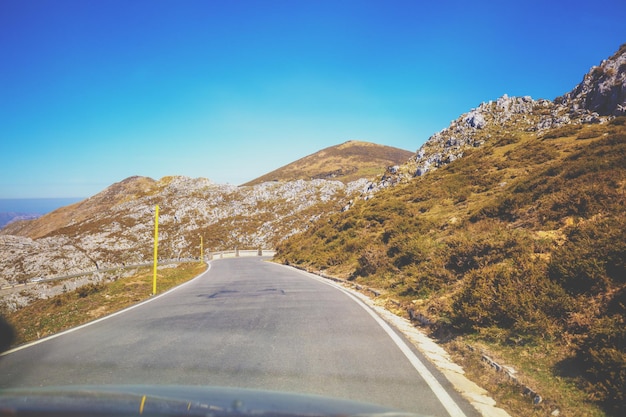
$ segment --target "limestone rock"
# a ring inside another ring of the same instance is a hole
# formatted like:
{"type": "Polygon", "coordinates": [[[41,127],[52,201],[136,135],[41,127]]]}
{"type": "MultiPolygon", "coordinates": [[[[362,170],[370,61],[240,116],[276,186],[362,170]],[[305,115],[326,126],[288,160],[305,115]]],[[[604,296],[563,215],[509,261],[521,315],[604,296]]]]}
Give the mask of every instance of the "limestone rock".
{"type": "Polygon", "coordinates": [[[608,59],[602,61],[599,66],[594,66],[584,77],[581,83],[571,92],[557,99],[557,103],[568,104],[575,109],[583,109],[601,116],[605,116],[609,115],[618,116],[626,114],[626,44],[621,46],[618,52],[608,59]]]}

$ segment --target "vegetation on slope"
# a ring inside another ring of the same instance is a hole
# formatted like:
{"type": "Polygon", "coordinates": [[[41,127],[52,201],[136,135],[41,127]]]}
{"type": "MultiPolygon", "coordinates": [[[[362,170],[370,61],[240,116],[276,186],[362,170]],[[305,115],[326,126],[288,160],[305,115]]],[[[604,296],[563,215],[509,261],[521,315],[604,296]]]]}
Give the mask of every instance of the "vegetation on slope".
{"type": "Polygon", "coordinates": [[[272,182],[250,187],[215,184],[204,178],[179,177],[165,177],[158,181],[137,177],[128,179],[114,185],[85,201],[42,217],[32,222],[25,222],[18,235],[6,235],[0,230],[0,286],[24,282],[37,277],[48,277],[152,262],[155,206],[159,205],[159,259],[166,260],[197,258],[200,254],[200,243],[204,244],[204,252],[237,249],[273,248],[277,241],[306,227],[319,216],[319,212],[338,211],[359,194],[367,184],[366,179],[346,185],[338,181],[315,180],[311,181],[272,182]],[[55,227],[42,237],[32,238],[29,231],[38,230],[49,221],[55,227]],[[102,210],[97,211],[98,203],[102,201],[102,210]],[[57,222],[61,217],[66,221],[57,222]]]}
{"type": "Polygon", "coordinates": [[[626,116],[602,125],[569,125],[548,131],[539,136],[534,133],[501,134],[444,168],[377,194],[372,200],[357,202],[348,212],[336,214],[302,234],[292,237],[278,246],[278,260],[313,270],[321,270],[383,291],[385,295],[400,302],[402,306],[430,319],[433,333],[447,340],[467,340],[499,351],[507,361],[521,363],[521,357],[530,356],[537,362],[527,373],[540,390],[561,408],[562,415],[595,415],[592,408],[582,403],[599,403],[608,414],[623,415],[626,402],[626,233],[626,116]],[[563,394],[552,386],[583,389],[583,400],[577,400],[574,391],[563,394]]]}
{"type": "Polygon", "coordinates": [[[323,213],[339,211],[368,188],[368,177],[382,174],[388,166],[408,159],[413,153],[391,147],[362,142],[351,141],[324,150],[289,165],[288,169],[275,171],[271,181],[251,186],[219,185],[205,178],[165,177],[157,181],[143,177],[130,177],[81,202],[57,210],[35,220],[15,222],[0,231],[0,285],[20,283],[39,277],[48,277],[112,267],[140,264],[151,260],[155,206],[159,205],[159,256],[162,260],[199,257],[201,240],[206,252],[237,248],[244,249],[273,248],[278,241],[307,227],[323,213]]]}
{"type": "MultiPolygon", "coordinates": [[[[1,315],[15,328],[16,337],[15,344],[18,345],[42,338],[88,322],[123,309],[149,298],[152,291],[152,285],[153,273],[151,268],[141,268],[134,276],[89,284],[72,291],[47,299],[40,299],[14,312],[0,311],[1,315]]],[[[172,268],[160,269],[157,276],[157,291],[161,293],[198,275],[206,269],[206,264],[196,263],[184,263],[172,268]]]]}
{"type": "Polygon", "coordinates": [[[157,182],[150,178],[134,176],[114,184],[95,196],[59,209],[33,220],[27,221],[20,221],[12,223],[0,230],[0,234],[27,236],[33,239],[41,238],[71,224],[79,223],[95,217],[100,213],[108,211],[116,205],[126,201],[138,198],[143,195],[153,193],[157,188],[157,182]]]}
{"type": "Polygon", "coordinates": [[[326,148],[311,155],[305,157],[262,176],[245,184],[246,186],[255,185],[271,181],[291,181],[299,179],[305,180],[318,179],[337,180],[346,183],[363,178],[370,178],[382,174],[387,167],[404,163],[415,153],[393,147],[358,141],[349,141],[342,144],[326,148]]]}

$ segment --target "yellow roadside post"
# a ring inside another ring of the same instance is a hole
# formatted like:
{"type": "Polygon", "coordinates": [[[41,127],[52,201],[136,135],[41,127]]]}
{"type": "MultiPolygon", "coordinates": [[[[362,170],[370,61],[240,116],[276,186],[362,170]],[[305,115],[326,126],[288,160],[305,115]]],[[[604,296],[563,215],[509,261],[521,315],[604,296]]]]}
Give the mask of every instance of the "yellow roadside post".
{"type": "Polygon", "coordinates": [[[200,236],[200,241],[201,239],[200,246],[200,263],[203,264],[204,264],[203,251],[203,236],[200,236]]]}
{"type": "Polygon", "coordinates": [[[157,275],[158,253],[158,219],[159,207],[157,204],[155,207],[155,220],[154,243],[153,267],[153,289],[152,294],[156,296],[156,285],[157,275]]]}

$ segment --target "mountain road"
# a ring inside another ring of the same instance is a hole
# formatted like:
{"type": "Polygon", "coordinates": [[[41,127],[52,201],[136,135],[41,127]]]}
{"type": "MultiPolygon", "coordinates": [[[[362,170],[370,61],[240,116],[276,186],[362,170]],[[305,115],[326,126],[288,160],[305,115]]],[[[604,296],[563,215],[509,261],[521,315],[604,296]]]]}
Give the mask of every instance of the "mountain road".
{"type": "Polygon", "coordinates": [[[44,387],[63,385],[141,384],[194,385],[249,388],[313,394],[367,402],[433,416],[477,416],[475,409],[450,387],[449,383],[407,341],[403,351],[394,339],[405,340],[394,330],[386,330],[375,313],[344,290],[302,271],[268,262],[263,257],[213,260],[205,273],[175,289],[124,311],[40,342],[20,347],[0,356],[0,388],[44,387]],[[415,361],[425,364],[427,376],[414,365],[415,361]],[[442,395],[432,388],[437,384],[447,392],[442,395]]]}

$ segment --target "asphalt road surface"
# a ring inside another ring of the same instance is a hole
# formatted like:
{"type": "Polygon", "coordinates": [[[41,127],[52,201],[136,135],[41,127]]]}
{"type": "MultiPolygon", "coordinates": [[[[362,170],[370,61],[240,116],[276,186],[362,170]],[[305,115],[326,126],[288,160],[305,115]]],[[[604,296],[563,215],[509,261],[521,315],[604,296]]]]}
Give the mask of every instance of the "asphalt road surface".
{"type": "MultiPolygon", "coordinates": [[[[373,403],[413,412],[436,416],[460,415],[475,416],[476,412],[431,366],[427,366],[450,396],[450,400],[442,400],[416,369],[409,359],[367,309],[344,292],[303,272],[267,262],[260,258],[238,258],[212,261],[207,272],[171,292],[124,312],[39,343],[13,351],[0,357],[0,388],[106,384],[163,384],[237,387],[314,394],[373,403]]],[[[422,362],[427,363],[412,347],[411,352],[422,362]]]]}

